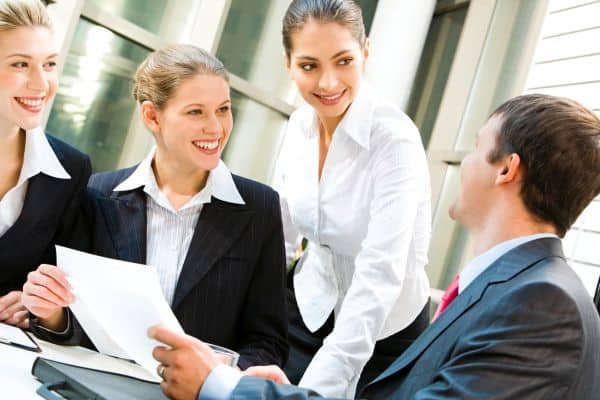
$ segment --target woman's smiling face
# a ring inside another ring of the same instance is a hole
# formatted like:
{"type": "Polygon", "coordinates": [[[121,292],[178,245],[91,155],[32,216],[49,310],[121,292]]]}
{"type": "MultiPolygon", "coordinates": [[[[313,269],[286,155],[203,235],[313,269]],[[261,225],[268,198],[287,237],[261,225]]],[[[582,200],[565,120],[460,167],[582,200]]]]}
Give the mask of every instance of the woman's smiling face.
{"type": "Polygon", "coordinates": [[[292,46],[288,61],[289,72],[304,100],[314,108],[321,119],[332,119],[339,122],[354,99],[361,84],[365,61],[368,55],[368,44],[363,48],[350,31],[344,26],[334,22],[320,22],[311,19],[300,29],[292,33],[291,38],[292,46]]]}

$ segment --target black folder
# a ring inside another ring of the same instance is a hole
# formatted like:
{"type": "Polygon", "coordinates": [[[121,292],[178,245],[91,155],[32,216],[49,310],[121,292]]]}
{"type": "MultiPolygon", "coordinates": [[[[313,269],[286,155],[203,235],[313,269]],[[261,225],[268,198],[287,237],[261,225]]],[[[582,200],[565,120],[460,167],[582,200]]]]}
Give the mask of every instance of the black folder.
{"type": "Polygon", "coordinates": [[[46,400],[62,400],[63,398],[77,400],[81,399],[100,400],[129,400],[133,399],[156,400],[163,400],[167,399],[161,391],[159,384],[123,375],[72,365],[39,357],[33,363],[32,374],[43,383],[36,392],[46,400]],[[56,393],[60,394],[62,397],[57,396],[56,393]]]}

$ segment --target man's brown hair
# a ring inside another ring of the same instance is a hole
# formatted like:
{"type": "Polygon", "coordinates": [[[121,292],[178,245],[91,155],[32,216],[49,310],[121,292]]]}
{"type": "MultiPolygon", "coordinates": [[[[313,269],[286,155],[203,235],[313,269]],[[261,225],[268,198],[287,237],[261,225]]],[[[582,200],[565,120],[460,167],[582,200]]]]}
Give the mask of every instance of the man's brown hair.
{"type": "Polygon", "coordinates": [[[515,153],[519,155],[523,169],[523,180],[521,190],[521,196],[526,207],[538,220],[553,224],[562,238],[588,204],[600,193],[600,119],[594,113],[573,100],[541,94],[530,94],[510,99],[493,112],[491,116],[498,116],[502,118],[500,130],[497,135],[495,148],[488,156],[488,161],[495,162],[505,155],[515,153]]]}

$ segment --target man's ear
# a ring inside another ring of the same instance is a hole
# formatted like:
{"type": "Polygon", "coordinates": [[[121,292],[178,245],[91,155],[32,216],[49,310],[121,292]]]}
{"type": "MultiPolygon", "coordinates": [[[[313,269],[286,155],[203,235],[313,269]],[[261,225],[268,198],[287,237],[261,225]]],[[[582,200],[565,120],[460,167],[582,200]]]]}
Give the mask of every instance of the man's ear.
{"type": "Polygon", "coordinates": [[[514,182],[518,181],[520,179],[521,171],[521,163],[520,156],[516,153],[512,153],[505,156],[499,163],[499,167],[496,179],[496,184],[500,184],[514,182]]]}
{"type": "Polygon", "coordinates": [[[143,121],[150,131],[156,134],[160,131],[160,127],[158,111],[155,105],[150,101],[146,100],[141,103],[140,107],[140,111],[143,121]]]}

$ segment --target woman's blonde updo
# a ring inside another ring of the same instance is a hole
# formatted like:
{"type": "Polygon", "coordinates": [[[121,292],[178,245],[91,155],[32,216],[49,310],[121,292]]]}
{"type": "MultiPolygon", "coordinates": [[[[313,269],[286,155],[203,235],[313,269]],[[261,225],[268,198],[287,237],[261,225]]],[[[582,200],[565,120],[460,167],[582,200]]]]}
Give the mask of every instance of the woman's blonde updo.
{"type": "Polygon", "coordinates": [[[15,29],[21,27],[33,27],[40,26],[52,29],[50,18],[43,3],[39,0],[0,0],[0,32],[15,29]]]}
{"type": "Polygon", "coordinates": [[[217,75],[229,82],[229,76],[222,62],[201,48],[191,45],[175,44],[153,52],[139,66],[134,77],[135,84],[133,90],[133,96],[137,102],[151,101],[159,110],[163,108],[174,92],[182,82],[199,74],[217,75]]]}

